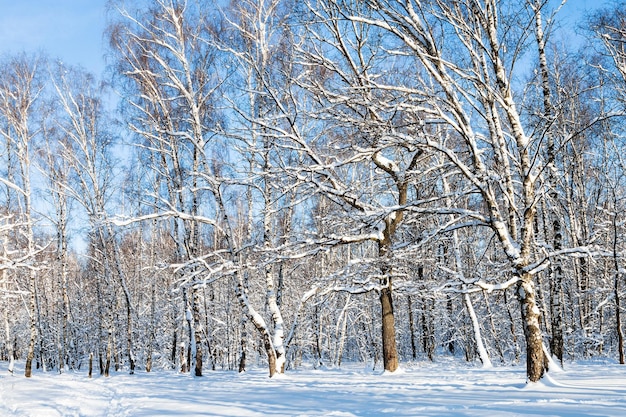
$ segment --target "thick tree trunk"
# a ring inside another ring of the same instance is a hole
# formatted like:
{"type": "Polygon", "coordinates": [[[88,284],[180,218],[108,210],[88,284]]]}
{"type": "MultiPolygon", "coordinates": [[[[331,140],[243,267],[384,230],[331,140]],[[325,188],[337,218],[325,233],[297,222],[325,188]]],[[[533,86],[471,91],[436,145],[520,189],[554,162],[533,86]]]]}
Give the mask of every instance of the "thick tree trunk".
{"type": "Polygon", "coordinates": [[[274,287],[274,279],[271,266],[267,265],[265,273],[266,283],[266,300],[271,314],[274,330],[274,334],[272,346],[275,353],[276,359],[277,372],[284,373],[284,369],[286,360],[286,353],[284,343],[284,325],[281,311],[277,303],[276,293],[274,287]]]}
{"type": "Polygon", "coordinates": [[[531,274],[523,273],[518,289],[518,295],[520,304],[526,342],[527,364],[527,377],[530,382],[537,382],[542,378],[546,370],[546,360],[543,345],[542,335],[540,327],[540,312],[536,302],[534,285],[531,274]]]}
{"type": "Polygon", "coordinates": [[[382,287],[380,291],[381,314],[382,322],[381,328],[382,332],[382,344],[383,362],[385,371],[393,372],[396,371],[399,365],[396,342],[394,310],[393,306],[392,293],[393,289],[392,282],[392,268],[389,264],[390,244],[389,236],[392,232],[388,223],[385,233],[386,237],[383,241],[379,242],[378,255],[382,262],[381,270],[382,282],[382,287]]]}
{"type": "Polygon", "coordinates": [[[180,372],[183,373],[187,373],[188,371],[188,362],[185,345],[183,343],[180,348],[180,355],[179,353],[180,361],[180,372]]]}
{"type": "MultiPolygon", "coordinates": [[[[563,339],[564,302],[563,285],[563,270],[561,260],[557,257],[555,257],[548,268],[548,275],[550,298],[550,321],[549,325],[551,337],[550,338],[550,351],[552,356],[558,360],[561,366],[563,365],[564,337],[563,339]]],[[[553,248],[556,252],[562,248],[561,224],[557,214],[553,208],[545,209],[543,218],[544,226],[544,235],[547,242],[550,238],[550,233],[548,230],[549,223],[552,223],[553,229],[552,239],[553,243],[553,248]]],[[[556,192],[549,194],[554,205],[558,196],[557,197],[556,192]]]]}
{"type": "Polygon", "coordinates": [[[269,377],[273,377],[278,371],[277,366],[277,356],[272,344],[270,334],[266,330],[262,332],[263,345],[268,357],[269,377]]]}
{"type": "Polygon", "coordinates": [[[109,329],[108,334],[106,352],[105,362],[104,369],[104,375],[105,377],[109,377],[110,373],[110,369],[112,356],[113,344],[113,340],[112,329],[109,329]]]}
{"type": "Polygon", "coordinates": [[[241,333],[239,344],[240,342],[240,355],[238,368],[238,372],[241,373],[246,371],[247,340],[246,319],[244,315],[240,321],[241,333]]]}
{"type": "Polygon", "coordinates": [[[552,336],[550,340],[550,350],[552,355],[559,360],[560,364],[563,365],[564,338],[563,337],[563,311],[562,270],[560,264],[556,264],[552,270],[553,274],[550,281],[551,303],[550,305],[551,309],[551,328],[552,336]]]}
{"type": "Polygon", "coordinates": [[[254,325],[259,332],[263,341],[263,346],[268,358],[269,375],[271,379],[279,370],[277,368],[277,354],[272,342],[272,338],[265,320],[255,310],[250,303],[247,295],[241,274],[235,274],[235,280],[236,284],[235,288],[237,298],[245,314],[254,325]]]}
{"type": "Polygon", "coordinates": [[[391,372],[396,371],[399,365],[396,344],[394,311],[392,297],[391,278],[389,277],[387,286],[381,290],[380,295],[382,322],[382,337],[383,359],[384,369],[391,372]]]}
{"type": "Polygon", "coordinates": [[[201,345],[197,339],[198,339],[198,334],[196,334],[196,343],[195,364],[195,376],[199,377],[202,376],[202,369],[203,363],[202,350],[201,345]]]}
{"type": "Polygon", "coordinates": [[[176,368],[176,364],[178,349],[177,331],[174,329],[170,354],[170,361],[174,369],[176,368]]]}
{"type": "Polygon", "coordinates": [[[202,376],[203,357],[202,342],[202,323],[201,321],[199,291],[197,288],[194,288],[192,298],[193,296],[193,321],[194,331],[193,338],[194,336],[195,356],[195,366],[194,368],[195,376],[202,376]]]}

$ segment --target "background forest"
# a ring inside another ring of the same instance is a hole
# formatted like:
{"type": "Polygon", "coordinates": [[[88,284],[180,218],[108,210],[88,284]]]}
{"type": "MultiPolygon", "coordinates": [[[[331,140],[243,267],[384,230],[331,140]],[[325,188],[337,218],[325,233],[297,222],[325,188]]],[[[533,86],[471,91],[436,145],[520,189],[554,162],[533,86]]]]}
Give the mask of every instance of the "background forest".
{"type": "Polygon", "coordinates": [[[626,228],[626,5],[618,2],[580,20],[576,28],[560,24],[568,3],[543,0],[307,0],[296,2],[277,0],[208,1],[158,0],[142,2],[112,0],[109,13],[106,83],[86,72],[41,55],[3,56],[0,67],[0,360],[26,360],[26,377],[34,368],[58,372],[89,367],[90,371],[171,369],[201,375],[209,370],[267,366],[271,376],[306,362],[319,366],[359,360],[394,372],[402,361],[433,360],[441,354],[488,365],[526,361],[529,381],[538,381],[553,361],[610,355],[624,364],[623,329],[626,228]]]}

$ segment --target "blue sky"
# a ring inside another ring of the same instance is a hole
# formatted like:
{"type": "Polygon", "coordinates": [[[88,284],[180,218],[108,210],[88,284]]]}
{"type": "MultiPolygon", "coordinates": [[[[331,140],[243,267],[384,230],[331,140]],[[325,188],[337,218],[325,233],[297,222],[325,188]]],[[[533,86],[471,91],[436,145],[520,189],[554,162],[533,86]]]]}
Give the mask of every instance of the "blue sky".
{"type": "MultiPolygon", "coordinates": [[[[0,55],[8,53],[45,51],[51,58],[59,58],[69,64],[79,64],[89,70],[98,74],[104,70],[104,52],[105,41],[103,35],[106,23],[106,0],[0,0],[0,55]]],[[[596,8],[605,2],[601,0],[569,0],[562,11],[561,24],[572,29],[586,11],[596,8]]]]}
{"type": "Polygon", "coordinates": [[[11,53],[45,51],[49,57],[58,58],[69,64],[78,64],[95,73],[101,73],[104,68],[104,42],[103,33],[106,22],[106,0],[0,0],[0,55],[11,53]]]}

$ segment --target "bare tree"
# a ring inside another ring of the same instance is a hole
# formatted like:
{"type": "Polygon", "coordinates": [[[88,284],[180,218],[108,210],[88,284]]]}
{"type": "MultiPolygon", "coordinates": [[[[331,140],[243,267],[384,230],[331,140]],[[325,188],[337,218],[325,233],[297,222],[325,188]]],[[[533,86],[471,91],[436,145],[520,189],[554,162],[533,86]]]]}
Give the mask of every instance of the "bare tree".
{"type": "MultiPolygon", "coordinates": [[[[63,116],[57,124],[66,140],[58,143],[62,146],[61,156],[72,169],[72,184],[67,186],[65,192],[78,202],[85,210],[91,224],[96,254],[101,256],[100,260],[105,276],[113,276],[124,294],[126,320],[126,346],[130,372],[134,374],[135,364],[133,341],[133,310],[132,297],[126,277],[126,273],[122,267],[120,252],[113,228],[109,218],[107,203],[112,191],[112,180],[113,176],[111,155],[112,137],[103,125],[102,103],[96,82],[90,74],[60,65],[55,73],[54,84],[63,116]]],[[[112,329],[109,327],[109,337],[112,337],[112,329]]]]}
{"type": "MultiPolygon", "coordinates": [[[[16,160],[14,180],[3,181],[4,185],[11,187],[14,194],[21,222],[24,226],[23,230],[25,242],[24,253],[33,260],[37,249],[34,230],[35,212],[33,205],[33,189],[31,178],[33,174],[32,161],[32,151],[39,129],[37,122],[38,117],[37,106],[44,87],[40,74],[43,58],[22,55],[4,63],[3,76],[0,82],[0,134],[4,140],[8,151],[14,153],[16,160]]],[[[32,374],[32,364],[35,354],[35,345],[38,335],[36,265],[25,268],[28,275],[28,283],[30,326],[30,337],[26,359],[25,376],[29,378],[32,374]]]]}
{"type": "Polygon", "coordinates": [[[214,278],[208,265],[212,263],[223,264],[222,253],[216,251],[214,259],[203,252],[202,239],[220,239],[222,225],[221,179],[212,136],[217,121],[214,101],[219,79],[210,75],[217,74],[215,48],[210,44],[212,8],[202,2],[194,4],[183,1],[159,1],[147,10],[127,9],[122,1],[114,5],[122,18],[110,26],[111,45],[116,55],[116,65],[121,74],[120,83],[131,94],[127,103],[130,117],[129,126],[138,139],[137,145],[153,155],[151,169],[155,170],[166,187],[166,194],[154,194],[154,212],[147,217],[171,221],[178,254],[177,264],[173,266],[180,275],[180,288],[192,293],[185,303],[186,315],[189,325],[189,353],[196,376],[202,375],[204,329],[201,308],[203,304],[201,287],[214,278]]]}
{"type": "Polygon", "coordinates": [[[439,170],[424,150],[402,137],[388,134],[390,127],[399,124],[415,126],[417,120],[405,118],[403,99],[390,89],[379,88],[378,82],[391,82],[402,69],[403,59],[397,65],[387,61],[386,46],[387,39],[383,32],[373,25],[346,19],[345,15],[353,12],[369,16],[368,6],[360,2],[342,2],[322,1],[308,3],[307,35],[311,41],[302,44],[300,53],[307,69],[299,84],[312,95],[313,119],[323,120],[324,139],[313,137],[306,143],[301,139],[297,142],[311,162],[307,167],[313,177],[312,188],[342,209],[339,219],[343,219],[343,225],[325,237],[338,244],[374,245],[375,257],[369,261],[364,259],[362,264],[371,266],[364,288],[375,289],[379,295],[384,369],[394,372],[398,366],[398,358],[393,300],[394,278],[403,275],[393,251],[402,241],[401,230],[409,203],[417,207],[429,199],[420,187],[420,178],[424,172],[439,170]]]}
{"type": "MultiPolygon", "coordinates": [[[[538,202],[542,199],[540,176],[546,164],[539,154],[544,145],[542,133],[525,126],[522,110],[511,80],[518,71],[517,64],[520,52],[532,41],[531,32],[523,28],[538,28],[534,42],[543,42],[542,24],[538,13],[549,5],[534,3],[504,4],[488,0],[479,2],[415,2],[369,1],[359,8],[349,2],[338,1],[316,2],[314,8],[331,8],[339,19],[358,25],[377,28],[387,36],[386,50],[393,56],[413,56],[419,69],[419,78],[401,79],[394,82],[371,80],[365,90],[403,93],[406,113],[413,116],[415,123],[434,120],[448,127],[452,139],[444,144],[426,128],[421,130],[390,126],[383,134],[390,138],[403,138],[411,145],[443,154],[481,200],[483,209],[460,212],[456,215],[457,223],[472,217],[473,225],[490,228],[514,273],[514,278],[496,286],[501,289],[516,284],[524,327],[527,357],[527,375],[530,382],[539,380],[547,368],[540,326],[541,315],[536,292],[536,273],[546,267],[553,253],[546,258],[535,244],[534,227],[538,202]]],[[[365,103],[371,108],[380,102],[369,100],[365,103]]]]}
{"type": "MultiPolygon", "coordinates": [[[[284,283],[283,270],[284,264],[280,259],[276,246],[292,239],[289,227],[293,210],[294,193],[297,189],[281,169],[282,161],[293,159],[292,152],[281,147],[282,136],[278,131],[289,125],[288,111],[291,94],[290,78],[294,63],[291,45],[291,32],[286,23],[287,4],[279,0],[263,1],[242,1],[225,12],[227,25],[219,37],[218,47],[228,54],[237,70],[230,78],[234,91],[241,90],[248,100],[231,100],[230,104],[238,116],[237,122],[231,124],[225,133],[240,144],[242,156],[248,160],[248,171],[239,173],[246,188],[248,210],[246,239],[242,244],[251,248],[253,244],[262,248],[263,258],[259,260],[263,265],[264,285],[266,293],[265,299],[270,312],[272,327],[272,346],[276,357],[275,372],[284,372],[287,351],[283,315],[280,305],[280,295],[284,283]],[[258,217],[263,232],[259,235],[252,234],[258,217]]],[[[247,256],[255,256],[252,252],[247,256]]]]}
{"type": "MultiPolygon", "coordinates": [[[[54,118],[47,115],[42,131],[43,137],[43,143],[39,152],[39,161],[41,175],[46,178],[53,211],[50,218],[56,232],[55,246],[56,254],[55,264],[53,273],[56,277],[57,284],[60,290],[61,322],[59,326],[57,347],[58,351],[58,372],[63,373],[65,364],[69,359],[70,330],[69,325],[70,303],[68,287],[69,283],[68,277],[69,273],[69,232],[71,201],[67,190],[70,184],[71,163],[63,157],[66,146],[58,146],[65,138],[56,136],[58,129],[56,129],[54,118]]],[[[52,115],[54,116],[54,105],[50,106],[52,115]]]]}

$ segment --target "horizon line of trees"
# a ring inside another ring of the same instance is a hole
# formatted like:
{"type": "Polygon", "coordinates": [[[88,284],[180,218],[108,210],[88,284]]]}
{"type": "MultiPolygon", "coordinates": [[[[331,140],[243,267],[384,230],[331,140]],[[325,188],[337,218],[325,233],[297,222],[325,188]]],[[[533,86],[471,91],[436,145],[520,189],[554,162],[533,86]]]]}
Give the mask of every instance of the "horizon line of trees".
{"type": "Polygon", "coordinates": [[[61,371],[89,368],[108,376],[111,370],[174,369],[200,376],[208,369],[246,369],[250,363],[267,363],[270,377],[305,363],[339,365],[344,361],[365,361],[394,372],[402,361],[434,359],[437,355],[459,356],[482,364],[527,362],[527,381],[537,382],[550,367],[567,360],[604,355],[625,363],[623,325],[626,236],[626,6],[616,3],[585,18],[586,44],[575,51],[567,42],[568,31],[558,25],[567,2],[472,0],[307,0],[296,3],[280,0],[245,0],[222,5],[203,0],[157,0],[138,3],[113,0],[106,34],[110,81],[107,86],[86,71],[37,55],[21,54],[0,59],[0,361],[24,359],[27,378],[34,368],[61,371]],[[110,89],[120,95],[118,109],[110,109],[110,89]],[[84,241],[84,251],[73,250],[75,241],[84,241]],[[115,162],[124,153],[124,166],[115,162]]]}

